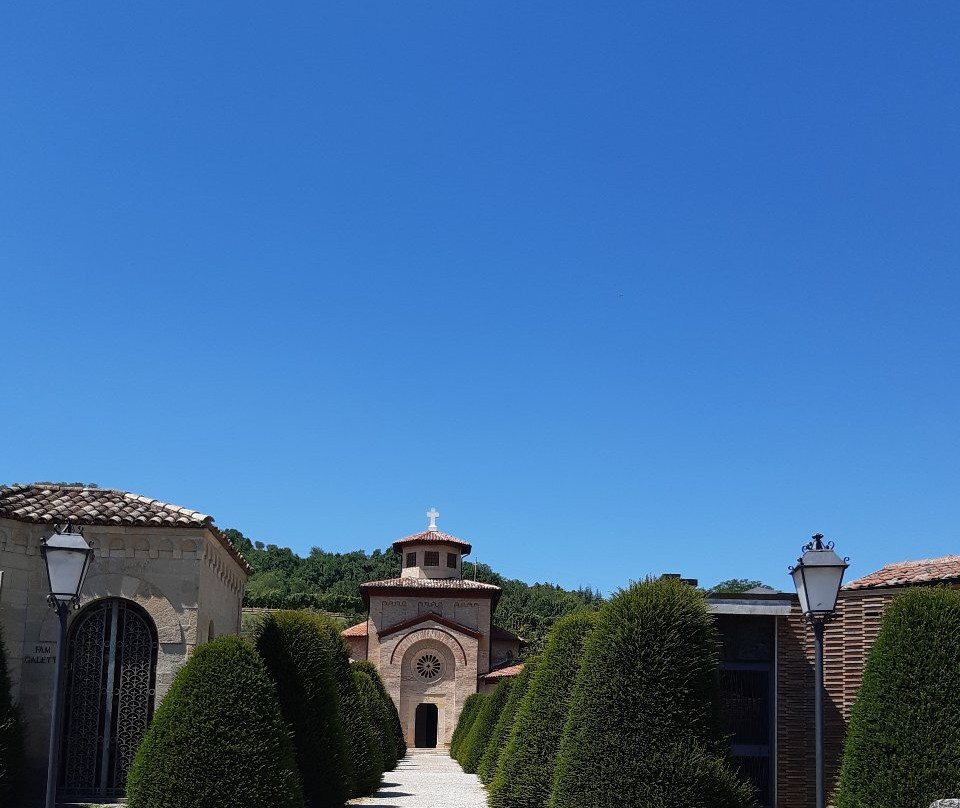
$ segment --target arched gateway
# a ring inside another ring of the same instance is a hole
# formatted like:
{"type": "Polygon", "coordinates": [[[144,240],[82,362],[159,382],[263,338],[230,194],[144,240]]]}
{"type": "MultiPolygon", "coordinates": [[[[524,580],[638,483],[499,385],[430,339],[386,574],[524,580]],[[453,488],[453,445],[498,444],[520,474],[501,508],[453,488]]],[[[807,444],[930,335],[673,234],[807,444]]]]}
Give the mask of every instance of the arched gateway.
{"type": "Polygon", "coordinates": [[[130,764],[153,714],[158,643],[156,627],[147,612],[131,600],[111,598],[98,601],[83,609],[73,622],[69,631],[65,685],[66,689],[58,797],[122,797],[130,764]]]}

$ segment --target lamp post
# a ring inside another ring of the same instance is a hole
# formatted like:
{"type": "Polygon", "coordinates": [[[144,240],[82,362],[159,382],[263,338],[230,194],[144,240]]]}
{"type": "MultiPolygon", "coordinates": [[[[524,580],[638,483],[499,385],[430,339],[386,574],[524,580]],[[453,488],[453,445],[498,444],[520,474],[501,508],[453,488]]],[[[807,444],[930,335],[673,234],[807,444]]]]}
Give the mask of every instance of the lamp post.
{"type": "Polygon", "coordinates": [[[50,591],[46,601],[56,612],[59,622],[59,629],[54,678],[53,708],[51,721],[45,808],[54,808],[55,804],[59,754],[62,705],[63,654],[66,643],[67,620],[70,610],[79,608],[79,595],[94,552],[83,537],[82,529],[74,526],[69,518],[63,528],[56,524],[54,534],[42,541],[41,552],[46,569],[50,591]]]}
{"type": "Polygon", "coordinates": [[[799,599],[802,613],[813,627],[815,643],[815,736],[816,758],[816,808],[824,808],[825,801],[824,778],[823,721],[823,643],[825,623],[836,616],[836,602],[844,573],[848,566],[848,558],[841,559],[834,551],[832,542],[824,543],[822,533],[812,536],[812,541],[803,547],[803,553],[796,566],[789,568],[799,599]]]}

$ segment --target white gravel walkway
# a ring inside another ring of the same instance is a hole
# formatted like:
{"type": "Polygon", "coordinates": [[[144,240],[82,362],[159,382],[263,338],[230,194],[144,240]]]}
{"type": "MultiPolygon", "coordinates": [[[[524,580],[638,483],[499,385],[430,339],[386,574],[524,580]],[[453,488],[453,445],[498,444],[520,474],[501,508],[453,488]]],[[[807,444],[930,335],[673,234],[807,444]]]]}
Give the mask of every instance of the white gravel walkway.
{"type": "Polygon", "coordinates": [[[394,771],[384,773],[382,788],[372,797],[353,800],[348,804],[373,808],[486,808],[486,792],[477,776],[464,773],[457,762],[451,758],[447,752],[426,752],[410,750],[394,771]]]}

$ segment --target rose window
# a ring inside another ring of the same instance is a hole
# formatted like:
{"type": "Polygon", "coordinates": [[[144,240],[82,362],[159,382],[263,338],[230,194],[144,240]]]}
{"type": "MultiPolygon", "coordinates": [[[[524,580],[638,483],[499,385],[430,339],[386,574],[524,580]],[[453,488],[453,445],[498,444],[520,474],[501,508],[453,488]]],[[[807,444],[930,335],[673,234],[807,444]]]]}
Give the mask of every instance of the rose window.
{"type": "Polygon", "coordinates": [[[420,655],[416,660],[414,664],[417,675],[422,679],[426,681],[433,681],[439,678],[442,673],[442,661],[436,654],[428,652],[420,655]]]}

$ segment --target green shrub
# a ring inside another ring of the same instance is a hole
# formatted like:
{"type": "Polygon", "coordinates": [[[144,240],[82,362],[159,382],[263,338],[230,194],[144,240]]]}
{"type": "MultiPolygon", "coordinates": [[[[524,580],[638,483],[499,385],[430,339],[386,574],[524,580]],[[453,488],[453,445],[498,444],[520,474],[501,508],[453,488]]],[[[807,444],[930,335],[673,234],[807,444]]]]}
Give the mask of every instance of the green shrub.
{"type": "Polygon", "coordinates": [[[684,808],[709,805],[713,808],[743,808],[754,804],[752,787],[740,779],[729,762],[719,723],[718,640],[703,594],[675,579],[650,580],[619,592],[599,611],[596,627],[588,636],[570,700],[555,771],[550,808],[626,805],[684,808]]]}
{"type": "Polygon", "coordinates": [[[383,744],[385,740],[392,745],[392,737],[388,734],[387,729],[382,720],[382,703],[378,693],[370,678],[362,671],[352,670],[362,712],[362,719],[369,725],[372,741],[370,755],[377,772],[377,786],[379,786],[380,776],[386,769],[383,744]]]}
{"type": "Polygon", "coordinates": [[[875,642],[868,655],[861,685],[852,708],[836,800],[837,808],[895,808],[929,805],[933,800],[960,796],[960,592],[943,588],[921,588],[905,591],[889,605],[875,642]]]}
{"type": "Polygon", "coordinates": [[[450,750],[450,756],[460,762],[459,753],[464,741],[468,735],[486,696],[478,692],[469,696],[464,703],[458,721],[451,739],[450,750]]]}
{"type": "Polygon", "coordinates": [[[490,789],[490,804],[495,808],[543,808],[549,798],[558,751],[575,679],[583,657],[583,649],[588,635],[596,623],[596,612],[577,612],[562,618],[556,622],[550,633],[536,673],[531,681],[528,694],[521,703],[500,769],[496,774],[490,789]]]}
{"type": "Polygon", "coordinates": [[[224,636],[196,649],[176,678],[158,709],[132,764],[127,781],[128,808],[209,808],[213,806],[242,806],[246,808],[304,808],[293,750],[275,691],[263,663],[251,645],[238,637],[224,636]]]}
{"type": "MultiPolygon", "coordinates": [[[[353,663],[354,674],[365,678],[373,689],[374,698],[367,705],[371,720],[378,742],[382,771],[386,771],[394,769],[396,765],[396,748],[393,727],[389,712],[381,694],[368,671],[358,668],[357,663],[353,663]]],[[[365,691],[367,685],[358,685],[365,691]]]]}
{"type": "Polygon", "coordinates": [[[501,681],[490,694],[479,711],[461,750],[461,755],[463,759],[461,763],[463,770],[468,773],[475,773],[490,740],[500,715],[508,700],[513,683],[513,678],[501,681]]]}
{"type": "Polygon", "coordinates": [[[522,700],[528,689],[532,674],[536,665],[536,657],[526,662],[520,673],[516,675],[508,700],[501,713],[489,742],[477,768],[477,774],[485,784],[489,785],[498,771],[501,759],[505,750],[515,723],[516,715],[522,700]]]}
{"type": "Polygon", "coordinates": [[[351,772],[350,793],[353,797],[367,796],[375,792],[379,786],[382,770],[382,761],[377,753],[379,742],[360,697],[349,659],[349,650],[340,633],[340,628],[331,620],[318,616],[322,639],[327,649],[339,694],[342,722],[346,733],[351,772]]]}
{"type": "Polygon", "coordinates": [[[293,740],[306,808],[336,808],[343,805],[349,797],[349,767],[346,737],[341,718],[339,698],[330,658],[322,636],[322,625],[317,617],[304,612],[287,612],[269,614],[257,626],[256,647],[276,688],[284,718],[293,732],[293,740]]]}
{"type": "Polygon", "coordinates": [[[353,663],[353,669],[365,672],[371,679],[376,687],[385,706],[389,728],[389,732],[393,739],[392,748],[393,764],[387,768],[393,769],[397,761],[405,756],[407,749],[397,708],[393,700],[389,694],[377,669],[372,663],[366,660],[362,660],[353,663]]]}
{"type": "Polygon", "coordinates": [[[11,805],[18,794],[23,763],[23,733],[18,711],[12,700],[10,682],[6,659],[6,652],[2,632],[0,630],[0,805],[11,805]]]}

